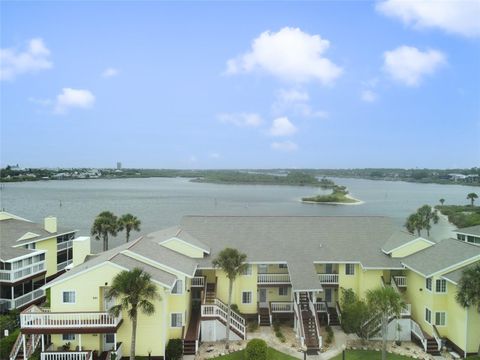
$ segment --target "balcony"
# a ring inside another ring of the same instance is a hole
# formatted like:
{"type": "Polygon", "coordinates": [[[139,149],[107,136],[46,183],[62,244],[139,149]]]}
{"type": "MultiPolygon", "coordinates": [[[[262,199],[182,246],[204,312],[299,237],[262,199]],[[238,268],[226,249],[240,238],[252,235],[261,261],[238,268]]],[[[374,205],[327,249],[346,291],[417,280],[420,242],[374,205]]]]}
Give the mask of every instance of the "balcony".
{"type": "Polygon", "coordinates": [[[45,290],[41,289],[38,289],[31,292],[18,297],[13,299],[2,299],[2,309],[9,310],[21,308],[45,296],[45,290]]]}
{"type": "Polygon", "coordinates": [[[191,287],[199,287],[203,288],[205,285],[205,277],[203,276],[195,276],[194,278],[193,276],[191,283],[191,287]]]}
{"type": "Polygon", "coordinates": [[[322,285],[325,284],[327,284],[338,285],[339,281],[339,276],[338,274],[328,273],[320,273],[322,274],[318,274],[319,280],[322,285]]]}
{"type": "Polygon", "coordinates": [[[406,288],[407,286],[407,280],[406,276],[393,276],[394,280],[397,287],[402,288],[406,288]]]}
{"type": "Polygon", "coordinates": [[[79,312],[75,313],[45,312],[25,312],[20,315],[20,323],[22,331],[27,332],[30,330],[33,332],[41,330],[65,330],[74,329],[78,332],[88,333],[93,331],[110,332],[115,332],[116,328],[121,324],[122,320],[121,313],[117,318],[108,312],[79,312]]]}
{"type": "Polygon", "coordinates": [[[293,302],[271,302],[270,304],[270,308],[272,313],[293,313],[294,309],[293,308],[293,302]]]}
{"type": "Polygon", "coordinates": [[[264,285],[275,285],[286,284],[290,284],[290,278],[289,274],[283,273],[284,274],[266,273],[264,274],[258,274],[257,277],[257,284],[264,285]]]}
{"type": "Polygon", "coordinates": [[[41,355],[40,359],[43,360],[89,360],[93,359],[93,355],[91,351],[67,351],[65,352],[42,352],[41,355]]]}
{"type": "Polygon", "coordinates": [[[15,282],[45,271],[45,262],[41,261],[19,269],[11,270],[0,270],[0,281],[15,282]]]}

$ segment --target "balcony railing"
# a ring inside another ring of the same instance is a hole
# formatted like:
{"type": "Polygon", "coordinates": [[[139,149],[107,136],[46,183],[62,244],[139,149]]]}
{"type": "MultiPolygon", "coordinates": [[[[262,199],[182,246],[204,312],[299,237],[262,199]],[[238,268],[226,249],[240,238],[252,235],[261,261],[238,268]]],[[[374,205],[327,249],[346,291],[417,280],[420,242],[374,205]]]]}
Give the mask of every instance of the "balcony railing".
{"type": "Polygon", "coordinates": [[[402,317],[407,316],[411,316],[411,304],[405,304],[405,305],[402,309],[400,314],[402,317]]]}
{"type": "Polygon", "coordinates": [[[193,287],[204,287],[205,285],[205,277],[203,276],[196,276],[192,278],[191,285],[193,287]]]}
{"type": "Polygon", "coordinates": [[[4,306],[9,310],[22,307],[29,303],[41,298],[46,295],[45,294],[45,290],[41,289],[38,289],[23,295],[12,300],[10,299],[2,299],[2,300],[5,304],[4,306]]]}
{"type": "Polygon", "coordinates": [[[89,360],[93,359],[91,351],[67,351],[65,352],[42,352],[41,355],[41,360],[89,360]]]}
{"type": "Polygon", "coordinates": [[[36,313],[22,313],[20,316],[21,328],[49,328],[47,329],[61,328],[61,329],[82,327],[91,328],[116,327],[122,319],[121,313],[117,318],[108,312],[94,312],[62,313],[51,312],[49,313],[36,313]]]}
{"type": "Polygon", "coordinates": [[[69,260],[57,264],[57,271],[58,271],[62,270],[73,262],[73,259],[69,259],[69,260]]]}
{"type": "Polygon", "coordinates": [[[258,274],[257,277],[257,283],[260,284],[290,284],[290,278],[289,274],[258,274]]]}
{"type": "Polygon", "coordinates": [[[16,281],[41,272],[45,270],[45,263],[46,262],[42,261],[37,263],[32,264],[26,267],[14,270],[0,270],[0,280],[5,281],[16,281]]]}
{"type": "Polygon", "coordinates": [[[272,314],[273,313],[293,313],[294,309],[293,308],[293,302],[271,302],[270,305],[272,314]]]}
{"type": "Polygon", "coordinates": [[[322,301],[323,302],[315,302],[314,305],[316,312],[328,313],[328,307],[326,302],[322,301]]]}
{"type": "Polygon", "coordinates": [[[319,275],[318,273],[320,283],[323,284],[338,284],[339,280],[339,276],[338,274],[326,273],[320,273],[319,275]]]}
{"type": "Polygon", "coordinates": [[[398,287],[400,288],[407,287],[407,280],[406,276],[394,276],[394,280],[397,286],[398,287]]]}

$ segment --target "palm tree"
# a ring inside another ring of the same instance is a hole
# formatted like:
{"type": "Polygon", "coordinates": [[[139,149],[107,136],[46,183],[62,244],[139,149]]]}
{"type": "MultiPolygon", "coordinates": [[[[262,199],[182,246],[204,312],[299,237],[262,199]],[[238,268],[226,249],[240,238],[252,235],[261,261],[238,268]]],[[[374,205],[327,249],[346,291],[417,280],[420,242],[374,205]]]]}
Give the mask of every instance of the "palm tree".
{"type": "Polygon", "coordinates": [[[150,275],[139,268],[135,268],[130,271],[122,271],[115,276],[110,287],[107,292],[106,296],[108,300],[114,299],[118,299],[118,304],[110,308],[110,313],[115,316],[119,316],[122,311],[126,311],[132,322],[131,348],[130,351],[130,360],[135,360],[135,354],[137,322],[138,310],[147,315],[152,315],[155,311],[154,300],[161,300],[160,296],[155,285],[152,281],[150,275]]]}
{"type": "Polygon", "coordinates": [[[474,202],[478,197],[478,195],[477,194],[472,192],[467,195],[467,199],[470,199],[471,201],[471,206],[474,206],[474,202]]]}
{"type": "Polygon", "coordinates": [[[407,219],[405,226],[410,233],[414,235],[415,231],[416,231],[419,237],[421,235],[420,232],[421,231],[423,227],[422,223],[421,218],[418,213],[412,213],[407,219]]]}
{"type": "Polygon", "coordinates": [[[135,216],[129,213],[128,213],[121,216],[118,221],[119,225],[119,227],[118,231],[122,231],[125,230],[126,232],[126,242],[129,242],[130,233],[132,230],[139,231],[140,231],[140,229],[141,221],[135,216]]]}
{"type": "Polygon", "coordinates": [[[445,200],[446,199],[442,198],[438,201],[440,202],[443,207],[445,201],[445,200]]]}
{"type": "Polygon", "coordinates": [[[225,348],[229,350],[230,321],[231,311],[231,302],[233,286],[233,283],[238,275],[242,273],[245,269],[247,265],[245,262],[247,257],[246,254],[240,252],[236,249],[230,248],[226,248],[222,250],[212,262],[213,266],[221,269],[225,272],[227,277],[229,280],[228,307],[226,331],[226,343],[225,348]]]}
{"type": "Polygon", "coordinates": [[[476,305],[479,312],[480,312],[480,263],[477,263],[476,265],[467,269],[463,271],[462,276],[458,283],[457,288],[456,300],[461,306],[465,308],[476,305]]]}
{"type": "Polygon", "coordinates": [[[109,235],[116,236],[118,231],[118,222],[117,217],[112,212],[108,211],[103,211],[96,217],[93,225],[91,229],[91,235],[95,237],[96,240],[103,240],[103,251],[108,251],[108,239],[109,235]]]}
{"type": "Polygon", "coordinates": [[[375,289],[368,290],[366,296],[367,302],[373,313],[377,313],[381,318],[382,348],[382,360],[386,360],[386,342],[388,322],[392,316],[399,317],[402,309],[405,305],[400,294],[395,291],[392,287],[379,287],[375,289]]]}
{"type": "Polygon", "coordinates": [[[426,229],[427,231],[427,236],[431,235],[430,234],[431,227],[431,221],[435,224],[437,224],[439,220],[439,218],[437,210],[433,210],[431,206],[427,205],[423,205],[422,207],[417,210],[417,212],[419,215],[421,220],[422,228],[426,229]]]}

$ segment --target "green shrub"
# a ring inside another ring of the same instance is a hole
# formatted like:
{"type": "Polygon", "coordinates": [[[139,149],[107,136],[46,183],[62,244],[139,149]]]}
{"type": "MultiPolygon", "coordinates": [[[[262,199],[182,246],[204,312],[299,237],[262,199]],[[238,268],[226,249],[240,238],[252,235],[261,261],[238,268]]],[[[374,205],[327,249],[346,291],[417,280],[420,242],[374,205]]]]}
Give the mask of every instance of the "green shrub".
{"type": "Polygon", "coordinates": [[[183,351],[183,347],[182,340],[180,339],[170,339],[165,350],[165,354],[167,359],[170,360],[177,360],[182,358],[183,351]]]}
{"type": "Polygon", "coordinates": [[[268,347],[265,341],[260,339],[254,339],[250,341],[249,341],[245,350],[245,360],[267,360],[268,347]]]}
{"type": "Polygon", "coordinates": [[[280,331],[280,322],[277,320],[276,319],[273,323],[273,328],[275,332],[280,331]]]}
{"type": "Polygon", "coordinates": [[[248,325],[248,330],[249,332],[253,332],[257,330],[259,326],[257,322],[258,321],[249,321],[247,327],[248,325]]]}
{"type": "Polygon", "coordinates": [[[235,312],[240,313],[239,309],[237,304],[231,304],[231,310],[233,310],[235,312]]]}
{"type": "Polygon", "coordinates": [[[13,346],[17,338],[20,331],[19,329],[14,330],[16,331],[11,332],[9,336],[4,338],[0,340],[0,359],[9,359],[9,356],[13,346]]]}

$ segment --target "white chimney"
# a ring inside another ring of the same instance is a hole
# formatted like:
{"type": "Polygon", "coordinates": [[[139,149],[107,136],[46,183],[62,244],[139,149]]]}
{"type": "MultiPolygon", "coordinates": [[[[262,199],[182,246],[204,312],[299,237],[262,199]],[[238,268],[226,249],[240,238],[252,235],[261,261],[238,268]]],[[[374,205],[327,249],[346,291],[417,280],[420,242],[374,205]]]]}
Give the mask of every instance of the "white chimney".
{"type": "Polygon", "coordinates": [[[47,232],[52,233],[56,233],[57,231],[57,218],[52,216],[51,216],[44,218],[44,228],[47,232]]]}

